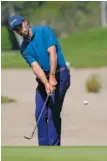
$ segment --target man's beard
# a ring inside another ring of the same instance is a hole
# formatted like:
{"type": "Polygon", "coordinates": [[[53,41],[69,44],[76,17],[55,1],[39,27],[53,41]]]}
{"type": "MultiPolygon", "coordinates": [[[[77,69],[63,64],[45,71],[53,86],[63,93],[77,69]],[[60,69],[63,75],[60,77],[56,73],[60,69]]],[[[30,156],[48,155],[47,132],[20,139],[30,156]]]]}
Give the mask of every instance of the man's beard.
{"type": "Polygon", "coordinates": [[[28,39],[29,39],[29,29],[28,32],[24,34],[23,33],[23,38],[28,39]]]}

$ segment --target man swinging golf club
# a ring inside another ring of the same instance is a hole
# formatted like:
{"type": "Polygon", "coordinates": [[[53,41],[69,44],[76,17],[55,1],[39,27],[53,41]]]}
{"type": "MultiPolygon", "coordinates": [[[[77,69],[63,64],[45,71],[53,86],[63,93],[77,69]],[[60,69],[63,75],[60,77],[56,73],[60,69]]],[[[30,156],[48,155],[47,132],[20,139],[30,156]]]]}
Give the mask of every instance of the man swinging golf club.
{"type": "Polygon", "coordinates": [[[9,25],[12,30],[22,36],[23,36],[23,41],[20,50],[23,57],[30,66],[36,76],[36,79],[38,83],[36,90],[35,102],[36,106],[35,115],[36,121],[37,121],[39,117],[45,101],[48,95],[51,93],[51,95],[48,100],[46,106],[42,112],[41,118],[40,118],[37,126],[38,128],[38,141],[40,146],[56,146],[61,144],[61,120],[60,115],[64,99],[66,92],[70,85],[70,74],[65,62],[61,48],[56,36],[52,29],[50,27],[42,25],[41,26],[31,27],[26,19],[25,19],[21,16],[17,15],[9,18],[9,25]]]}

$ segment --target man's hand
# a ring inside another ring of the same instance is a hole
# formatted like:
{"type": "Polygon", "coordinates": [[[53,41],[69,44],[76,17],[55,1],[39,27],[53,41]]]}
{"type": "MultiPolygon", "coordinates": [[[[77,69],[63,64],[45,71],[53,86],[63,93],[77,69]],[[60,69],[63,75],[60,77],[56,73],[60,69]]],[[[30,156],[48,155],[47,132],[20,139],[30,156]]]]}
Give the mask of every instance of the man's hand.
{"type": "Polygon", "coordinates": [[[46,89],[47,94],[50,94],[54,92],[55,91],[55,87],[53,86],[48,82],[47,81],[44,85],[45,87],[45,91],[46,89]]]}
{"type": "Polygon", "coordinates": [[[49,79],[49,83],[55,88],[56,88],[57,82],[56,77],[55,79],[55,75],[51,74],[50,73],[49,79]]]}

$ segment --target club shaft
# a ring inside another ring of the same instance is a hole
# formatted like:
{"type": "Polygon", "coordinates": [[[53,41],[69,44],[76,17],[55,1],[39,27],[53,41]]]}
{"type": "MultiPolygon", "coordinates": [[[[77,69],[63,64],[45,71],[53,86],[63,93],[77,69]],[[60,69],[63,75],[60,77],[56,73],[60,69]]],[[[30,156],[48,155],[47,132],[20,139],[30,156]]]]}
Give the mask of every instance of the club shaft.
{"type": "Polygon", "coordinates": [[[35,131],[37,127],[41,117],[44,109],[45,108],[50,95],[51,94],[48,94],[45,101],[42,109],[39,116],[36,124],[33,131],[32,132],[31,137],[24,136],[25,139],[32,139],[34,135],[35,131]]]}

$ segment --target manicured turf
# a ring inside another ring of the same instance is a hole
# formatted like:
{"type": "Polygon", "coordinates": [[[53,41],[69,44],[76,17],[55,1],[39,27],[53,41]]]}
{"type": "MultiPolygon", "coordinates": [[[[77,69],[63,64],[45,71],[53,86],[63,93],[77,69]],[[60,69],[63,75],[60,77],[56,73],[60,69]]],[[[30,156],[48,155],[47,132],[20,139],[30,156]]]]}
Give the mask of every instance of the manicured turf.
{"type": "Polygon", "coordinates": [[[29,66],[28,65],[22,57],[19,51],[4,51],[6,52],[2,52],[1,57],[1,67],[4,68],[28,68],[29,66]]]}
{"type": "Polygon", "coordinates": [[[77,146],[79,147],[2,147],[1,150],[1,155],[2,161],[107,161],[107,147],[84,147],[86,146],[81,147],[77,146]]]}
{"type": "MultiPolygon", "coordinates": [[[[107,66],[107,28],[102,28],[98,29],[92,29],[86,32],[76,32],[68,35],[67,37],[60,40],[61,45],[64,52],[64,55],[67,61],[70,61],[73,67],[79,68],[96,67],[100,67],[107,66]]],[[[21,57],[20,52],[16,51],[13,51],[9,52],[2,52],[1,63],[1,67],[4,68],[25,68],[29,67],[26,63],[24,59],[21,57]]]]}
{"type": "Polygon", "coordinates": [[[61,40],[61,44],[65,55],[65,58],[70,61],[73,67],[83,68],[86,67],[98,67],[107,66],[107,35],[107,28],[102,28],[98,29],[92,29],[87,32],[79,32],[70,34],[69,36],[61,40]]]}

